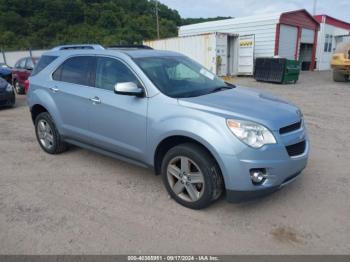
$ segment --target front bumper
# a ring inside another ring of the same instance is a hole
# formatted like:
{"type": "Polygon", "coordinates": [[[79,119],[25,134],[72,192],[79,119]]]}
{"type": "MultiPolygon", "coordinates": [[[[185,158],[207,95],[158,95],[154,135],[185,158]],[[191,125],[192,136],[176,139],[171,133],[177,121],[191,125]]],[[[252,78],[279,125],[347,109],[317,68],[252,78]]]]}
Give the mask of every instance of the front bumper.
{"type": "Polygon", "coordinates": [[[297,173],[286,179],[285,182],[278,186],[272,186],[264,188],[258,190],[250,191],[227,190],[226,191],[226,200],[231,203],[238,203],[246,201],[254,200],[259,198],[267,196],[277,191],[286,185],[294,181],[297,177],[297,176],[301,174],[301,171],[297,173]]]}
{"type": "Polygon", "coordinates": [[[298,177],[305,168],[307,164],[309,152],[309,142],[305,128],[285,135],[274,134],[277,139],[277,144],[271,145],[267,145],[260,149],[252,149],[247,147],[243,149],[236,155],[220,155],[223,165],[222,169],[224,177],[226,190],[226,197],[228,201],[236,203],[264,196],[274,192],[293,181],[298,177]],[[262,184],[257,185],[253,183],[250,177],[250,173],[252,169],[266,169],[266,178],[262,184]],[[301,141],[305,141],[305,150],[301,154],[294,156],[290,156],[286,149],[286,145],[292,145],[301,141]]]}

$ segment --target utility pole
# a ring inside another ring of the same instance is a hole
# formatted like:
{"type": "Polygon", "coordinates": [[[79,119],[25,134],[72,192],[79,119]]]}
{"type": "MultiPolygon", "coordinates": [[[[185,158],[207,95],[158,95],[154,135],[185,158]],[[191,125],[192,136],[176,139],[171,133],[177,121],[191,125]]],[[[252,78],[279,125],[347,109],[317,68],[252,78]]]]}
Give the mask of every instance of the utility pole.
{"type": "Polygon", "coordinates": [[[159,22],[158,7],[158,0],[155,0],[155,7],[156,11],[155,9],[156,16],[157,32],[157,38],[160,39],[160,35],[159,22]]]}
{"type": "Polygon", "coordinates": [[[313,15],[317,15],[316,14],[317,0],[314,0],[313,3],[313,15]]]}

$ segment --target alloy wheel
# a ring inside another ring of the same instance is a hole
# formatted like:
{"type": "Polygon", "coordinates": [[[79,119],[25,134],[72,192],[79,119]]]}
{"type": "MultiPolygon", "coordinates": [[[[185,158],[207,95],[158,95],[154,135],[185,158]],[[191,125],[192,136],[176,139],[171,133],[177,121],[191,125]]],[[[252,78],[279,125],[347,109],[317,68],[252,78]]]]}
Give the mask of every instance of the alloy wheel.
{"type": "Polygon", "coordinates": [[[167,167],[167,177],[171,190],[179,197],[184,200],[188,202],[194,202],[199,200],[203,194],[204,190],[205,183],[204,178],[202,172],[196,163],[191,159],[187,157],[183,156],[179,156],[172,159],[169,163],[167,167]]]}
{"type": "Polygon", "coordinates": [[[54,138],[52,130],[50,126],[46,120],[42,119],[40,120],[39,120],[37,129],[39,140],[42,146],[47,149],[50,150],[54,145],[54,138]]]}

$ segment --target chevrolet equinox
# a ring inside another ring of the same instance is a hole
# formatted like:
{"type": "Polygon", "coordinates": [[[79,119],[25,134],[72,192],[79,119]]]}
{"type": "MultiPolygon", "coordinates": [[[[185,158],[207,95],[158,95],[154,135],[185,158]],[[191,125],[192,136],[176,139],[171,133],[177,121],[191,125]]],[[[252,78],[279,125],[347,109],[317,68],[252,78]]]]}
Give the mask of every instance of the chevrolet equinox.
{"type": "Polygon", "coordinates": [[[144,48],[114,48],[106,49],[99,45],[74,45],[70,46],[59,46],[43,54],[29,79],[27,102],[30,109],[38,143],[45,152],[52,154],[59,154],[66,150],[69,143],[136,164],[154,169],[155,174],[160,174],[170,196],[181,205],[194,209],[205,208],[224,194],[229,202],[236,202],[256,198],[275,191],[293,181],[306,167],[309,149],[309,142],[301,111],[293,104],[259,91],[226,83],[202,66],[185,56],[174,52],[153,50],[144,48]]]}

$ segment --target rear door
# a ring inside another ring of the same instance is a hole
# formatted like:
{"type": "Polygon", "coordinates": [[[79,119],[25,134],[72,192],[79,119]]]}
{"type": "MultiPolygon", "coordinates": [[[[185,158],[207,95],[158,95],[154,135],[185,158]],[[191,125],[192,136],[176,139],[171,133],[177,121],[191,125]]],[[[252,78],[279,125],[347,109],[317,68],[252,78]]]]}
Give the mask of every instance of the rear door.
{"type": "Polygon", "coordinates": [[[238,65],[238,74],[241,75],[253,75],[254,69],[254,60],[255,40],[255,35],[245,35],[243,36],[239,36],[239,44],[238,65]]]}
{"type": "Polygon", "coordinates": [[[50,92],[56,103],[60,115],[61,127],[65,135],[76,140],[84,142],[89,142],[91,138],[89,131],[89,113],[91,105],[91,101],[89,100],[93,94],[93,82],[96,58],[93,56],[75,56],[68,59],[59,66],[55,71],[52,76],[53,79],[52,84],[49,88],[50,92]]]}
{"type": "Polygon", "coordinates": [[[145,97],[142,98],[133,96],[114,94],[114,87],[117,83],[128,82],[133,82],[140,86],[142,86],[138,78],[132,70],[122,61],[115,58],[107,57],[98,57],[96,69],[96,87],[94,90],[92,98],[97,102],[92,102],[92,108],[89,114],[90,128],[92,134],[94,138],[92,140],[95,145],[136,160],[142,160],[144,157],[146,142],[147,107],[148,99],[145,97]]]}

